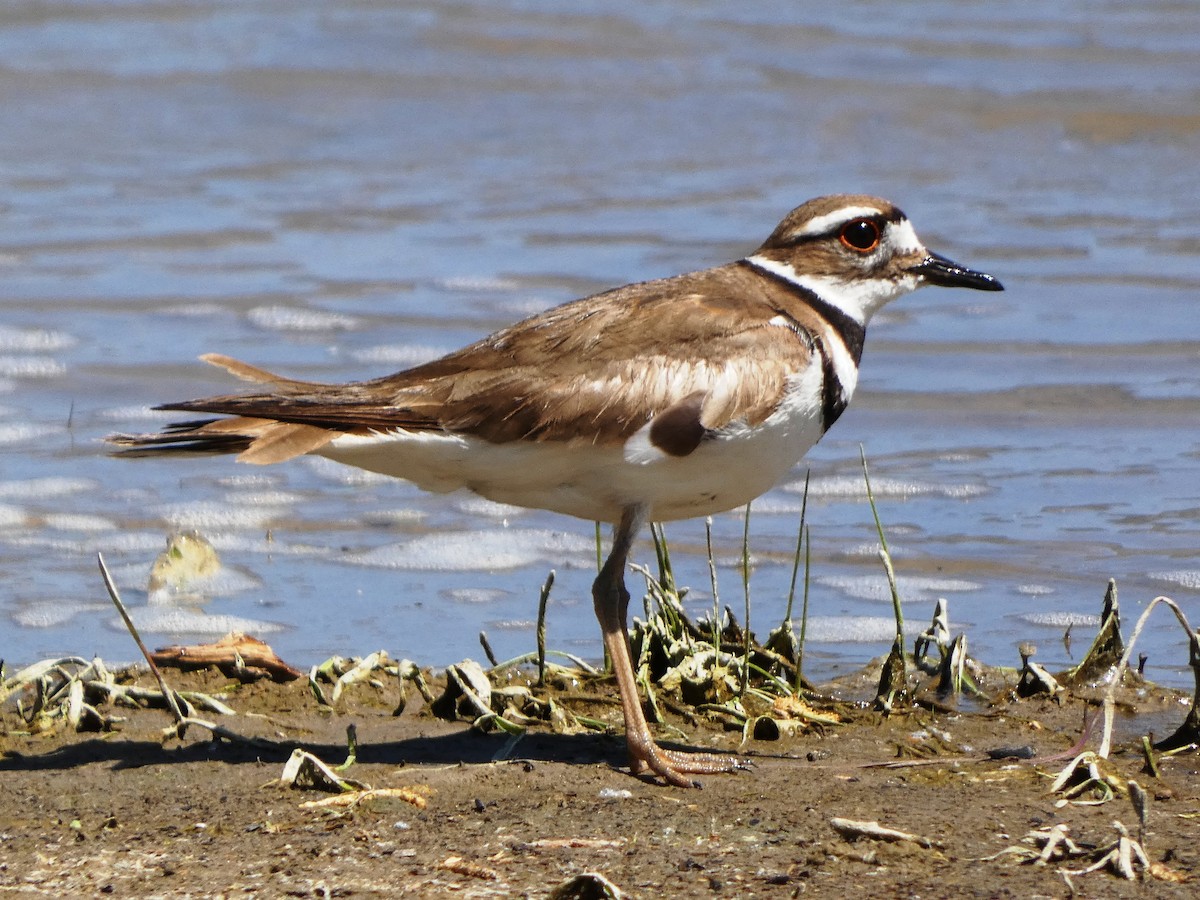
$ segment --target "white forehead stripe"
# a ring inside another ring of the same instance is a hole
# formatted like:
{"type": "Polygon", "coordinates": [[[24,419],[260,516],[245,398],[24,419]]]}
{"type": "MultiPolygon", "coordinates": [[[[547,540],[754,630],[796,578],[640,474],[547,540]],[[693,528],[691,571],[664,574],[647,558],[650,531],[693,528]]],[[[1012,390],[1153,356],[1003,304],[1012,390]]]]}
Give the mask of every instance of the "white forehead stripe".
{"type": "Polygon", "coordinates": [[[883,211],[875,207],[859,206],[850,206],[841,208],[832,212],[812,219],[805,223],[795,234],[802,235],[810,235],[823,233],[829,231],[835,226],[856,218],[870,218],[879,216],[883,211]]]}
{"type": "Polygon", "coordinates": [[[902,219],[896,222],[889,222],[885,229],[887,239],[895,254],[913,254],[918,253],[923,254],[927,252],[917,236],[910,222],[906,219],[902,219]]]}

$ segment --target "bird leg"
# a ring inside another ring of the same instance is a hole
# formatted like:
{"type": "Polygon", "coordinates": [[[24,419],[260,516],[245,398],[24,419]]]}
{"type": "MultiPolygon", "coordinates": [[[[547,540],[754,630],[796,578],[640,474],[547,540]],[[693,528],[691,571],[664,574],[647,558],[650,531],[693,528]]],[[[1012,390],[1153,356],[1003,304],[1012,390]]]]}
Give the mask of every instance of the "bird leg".
{"type": "Polygon", "coordinates": [[[735,757],[717,754],[680,752],[661,749],[653,740],[638,695],[627,631],[627,615],[630,596],[624,582],[624,573],[631,546],[646,518],[645,507],[627,507],[614,531],[613,547],[593,585],[593,600],[605,647],[612,662],[621,698],[631,769],[636,776],[650,771],[672,785],[682,787],[699,787],[700,783],[684,775],[732,772],[748,766],[735,757]]]}

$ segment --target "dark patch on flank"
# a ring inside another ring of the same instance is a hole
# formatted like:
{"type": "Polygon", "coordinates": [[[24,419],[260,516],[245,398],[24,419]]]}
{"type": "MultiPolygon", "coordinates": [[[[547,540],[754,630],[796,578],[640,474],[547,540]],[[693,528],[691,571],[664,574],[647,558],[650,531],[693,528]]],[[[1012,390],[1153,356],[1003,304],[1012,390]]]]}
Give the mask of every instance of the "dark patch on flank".
{"type": "Polygon", "coordinates": [[[668,455],[679,457],[687,456],[697,448],[708,432],[701,421],[704,394],[696,391],[654,417],[649,429],[649,438],[652,445],[668,455]]]}

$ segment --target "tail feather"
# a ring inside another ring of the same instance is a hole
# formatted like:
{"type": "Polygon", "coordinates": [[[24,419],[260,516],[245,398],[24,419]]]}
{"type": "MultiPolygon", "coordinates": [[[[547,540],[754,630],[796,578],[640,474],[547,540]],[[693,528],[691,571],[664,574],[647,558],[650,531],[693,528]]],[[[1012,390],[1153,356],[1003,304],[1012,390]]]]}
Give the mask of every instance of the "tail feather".
{"type": "Polygon", "coordinates": [[[122,448],[115,452],[123,456],[144,456],[190,454],[237,454],[239,461],[256,464],[268,464],[282,461],[316,450],[333,440],[343,429],[291,419],[285,415],[281,419],[252,414],[266,410],[270,413],[297,402],[296,397],[327,387],[319,383],[287,378],[220,354],[205,354],[201,359],[226,371],[244,381],[269,385],[272,392],[268,394],[209,398],[155,407],[188,411],[228,413],[231,417],[188,420],[169,424],[159,433],[107,435],[106,442],[122,448]],[[246,409],[244,404],[253,405],[252,401],[262,409],[246,409]]]}
{"type": "Polygon", "coordinates": [[[239,461],[255,464],[268,464],[283,461],[320,448],[336,437],[337,431],[311,425],[245,417],[174,422],[158,433],[110,435],[104,440],[120,448],[119,455],[134,457],[187,454],[238,454],[239,461]]]}
{"type": "Polygon", "coordinates": [[[209,432],[203,431],[203,426],[219,420],[210,420],[185,423],[174,423],[159,433],[119,433],[106,436],[105,441],[120,448],[116,454],[128,457],[140,457],[185,454],[224,454],[245,452],[253,441],[253,437],[244,434],[209,432]]]}

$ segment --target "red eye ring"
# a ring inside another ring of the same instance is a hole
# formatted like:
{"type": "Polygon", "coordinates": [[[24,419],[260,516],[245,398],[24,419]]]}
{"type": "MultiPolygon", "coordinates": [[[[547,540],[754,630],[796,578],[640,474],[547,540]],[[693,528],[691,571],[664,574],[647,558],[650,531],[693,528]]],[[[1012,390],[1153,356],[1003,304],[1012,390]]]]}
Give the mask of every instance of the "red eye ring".
{"type": "Polygon", "coordinates": [[[854,219],[842,227],[839,233],[839,238],[844,247],[859,253],[867,253],[872,251],[880,244],[881,232],[878,223],[868,218],[854,219]]]}

